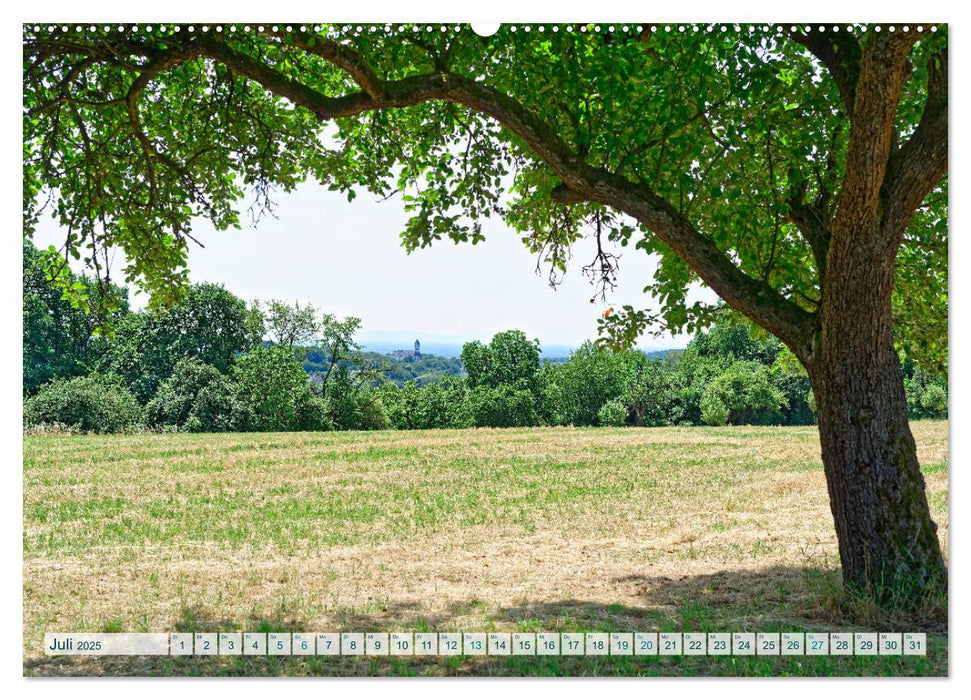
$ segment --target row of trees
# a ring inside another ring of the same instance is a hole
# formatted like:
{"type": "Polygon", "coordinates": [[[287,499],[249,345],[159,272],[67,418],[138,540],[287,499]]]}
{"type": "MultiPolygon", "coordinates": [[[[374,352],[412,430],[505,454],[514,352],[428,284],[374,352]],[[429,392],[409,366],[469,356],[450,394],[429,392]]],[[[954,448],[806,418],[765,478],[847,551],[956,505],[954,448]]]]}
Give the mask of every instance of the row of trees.
{"type": "Polygon", "coordinates": [[[111,337],[98,333],[99,284],[67,269],[52,270],[49,257],[26,242],[23,251],[23,349],[24,425],[45,425],[86,431],[111,432],[142,427],[201,431],[302,430],[361,427],[355,395],[374,382],[379,372],[358,357],[360,350],[353,337],[360,327],[360,319],[320,315],[315,308],[275,301],[249,305],[217,284],[192,285],[182,300],[161,312],[131,312],[126,306],[116,309],[111,337]],[[90,311],[71,304],[54,291],[48,281],[52,273],[69,276],[76,289],[84,289],[90,311]],[[327,373],[313,385],[301,363],[307,350],[300,344],[315,344],[327,353],[327,373]]]}
{"type": "MultiPolygon", "coordinates": [[[[815,402],[808,379],[781,344],[771,336],[753,337],[749,325],[728,313],[708,331],[699,333],[683,352],[671,352],[661,361],[636,350],[614,352],[586,342],[562,364],[540,363],[540,346],[517,330],[497,334],[489,344],[469,343],[463,348],[462,357],[468,376],[422,387],[407,382],[404,386],[384,385],[377,392],[392,428],[404,429],[535,425],[624,426],[760,424],[803,425],[815,423],[815,402]]],[[[939,418],[947,416],[947,384],[907,365],[908,398],[916,418],[939,418]]]]}
{"type": "MultiPolygon", "coordinates": [[[[637,350],[611,351],[586,342],[563,363],[541,362],[540,344],[519,331],[499,332],[488,344],[468,342],[455,364],[464,369],[464,377],[445,372],[432,382],[398,381],[398,369],[384,356],[362,352],[355,339],[361,320],[322,314],[314,307],[275,300],[249,305],[218,285],[193,285],[181,301],[159,314],[118,308],[111,338],[96,334],[96,319],[62,300],[46,282],[45,257],[32,246],[24,245],[24,352],[25,424],[107,432],[147,428],[201,432],[354,429],[409,429],[554,425],[641,425],[812,424],[816,412],[808,378],[780,343],[769,335],[754,336],[749,324],[727,313],[707,332],[699,333],[685,350],[654,360],[637,350]]],[[[904,363],[908,401],[914,417],[943,417],[947,410],[946,384],[904,363]]],[[[97,296],[98,286],[81,276],[73,281],[97,296]]]]}

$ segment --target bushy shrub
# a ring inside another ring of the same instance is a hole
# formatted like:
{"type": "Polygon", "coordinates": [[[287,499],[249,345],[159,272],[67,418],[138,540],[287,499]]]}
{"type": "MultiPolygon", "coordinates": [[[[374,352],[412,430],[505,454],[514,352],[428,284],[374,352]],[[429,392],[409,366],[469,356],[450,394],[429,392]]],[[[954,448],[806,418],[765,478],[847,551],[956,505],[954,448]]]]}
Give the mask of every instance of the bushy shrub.
{"type": "Polygon", "coordinates": [[[336,430],[354,430],[360,428],[361,421],[353,378],[349,370],[343,366],[336,366],[326,386],[326,394],[327,418],[336,430]]]}
{"type": "Polygon", "coordinates": [[[921,394],[920,402],[926,416],[930,418],[938,418],[947,417],[948,401],[947,393],[943,387],[935,383],[931,383],[926,386],[921,394]]]}
{"type": "Polygon", "coordinates": [[[235,397],[236,391],[235,387],[228,377],[221,375],[199,390],[185,425],[185,430],[192,432],[228,432],[238,430],[238,412],[235,397]]]}
{"type": "Polygon", "coordinates": [[[465,415],[465,389],[462,380],[450,379],[442,383],[420,386],[415,382],[407,382],[401,387],[389,383],[380,389],[381,401],[386,410],[391,427],[398,429],[436,429],[466,427],[469,423],[465,415]]]}
{"type": "Polygon", "coordinates": [[[219,370],[194,358],[187,358],[178,362],[169,378],[163,381],[154,397],[147,403],[145,410],[147,424],[151,427],[173,426],[182,427],[194,432],[231,429],[231,414],[232,408],[231,391],[225,378],[219,370]],[[197,410],[200,394],[203,399],[197,410]]]}
{"type": "Polygon", "coordinates": [[[507,384],[496,387],[478,386],[469,391],[467,397],[470,414],[474,425],[478,427],[521,427],[537,425],[539,423],[535,395],[527,388],[507,384]]]}
{"type": "Polygon", "coordinates": [[[812,425],[815,421],[815,408],[808,403],[808,396],[811,392],[811,386],[808,376],[803,372],[795,368],[777,366],[770,369],[769,373],[772,383],[786,399],[785,403],[781,406],[782,424],[789,425],[812,425]]]}
{"type": "Polygon", "coordinates": [[[700,408],[702,421],[708,425],[715,426],[723,426],[727,424],[729,417],[729,410],[718,395],[711,393],[706,393],[701,397],[700,408]]]}
{"type": "Polygon", "coordinates": [[[904,385],[909,417],[913,419],[934,418],[947,418],[947,391],[946,384],[942,384],[940,380],[918,369],[909,368],[905,364],[905,370],[904,385]],[[907,376],[908,368],[911,376],[907,376]]]}
{"type": "Polygon", "coordinates": [[[308,431],[328,431],[333,429],[333,424],[330,419],[327,401],[321,397],[309,392],[300,391],[297,396],[296,406],[299,430],[308,431]]]}
{"type": "Polygon", "coordinates": [[[234,412],[238,430],[259,431],[289,431],[305,429],[310,425],[323,425],[314,415],[315,404],[307,376],[291,350],[281,346],[260,347],[237,359],[232,374],[235,386],[234,412]]]}
{"type": "Polygon", "coordinates": [[[724,412],[721,407],[727,410],[726,422],[736,425],[753,424],[759,425],[780,424],[782,417],[781,409],[788,406],[788,401],[783,394],[772,382],[767,368],[755,362],[741,361],[735,363],[716,377],[703,391],[700,404],[703,421],[711,425],[717,425],[724,412]]]}
{"type": "Polygon", "coordinates": [[[643,355],[638,351],[618,353],[598,348],[591,342],[587,342],[571,354],[567,362],[560,365],[546,367],[540,375],[543,382],[542,392],[546,406],[547,418],[551,423],[573,425],[596,425],[598,421],[598,411],[607,402],[619,398],[623,394],[630,369],[631,358],[643,355]]]}
{"type": "Polygon", "coordinates": [[[628,361],[624,392],[621,399],[630,410],[635,425],[659,426],[675,422],[682,416],[675,401],[675,394],[668,374],[660,363],[649,359],[642,354],[630,352],[628,361]]]}
{"type": "Polygon", "coordinates": [[[42,386],[36,395],[27,400],[24,405],[24,426],[29,429],[44,425],[61,425],[75,431],[104,433],[127,432],[142,426],[142,410],[133,394],[113,379],[96,374],[64,380],[54,380],[42,386]]]}
{"type": "Polygon", "coordinates": [[[538,340],[529,340],[523,332],[518,330],[511,330],[495,334],[488,346],[476,341],[464,345],[460,357],[467,374],[469,387],[485,386],[494,387],[525,384],[535,389],[535,384],[540,368],[540,349],[538,340]]]}
{"type": "Polygon", "coordinates": [[[369,391],[361,393],[355,397],[357,408],[357,428],[361,430],[384,430],[390,428],[390,421],[380,396],[374,392],[369,391]]]}
{"type": "Polygon", "coordinates": [[[626,425],[627,409],[621,402],[614,400],[606,403],[601,407],[597,414],[600,425],[618,427],[626,425]]]}

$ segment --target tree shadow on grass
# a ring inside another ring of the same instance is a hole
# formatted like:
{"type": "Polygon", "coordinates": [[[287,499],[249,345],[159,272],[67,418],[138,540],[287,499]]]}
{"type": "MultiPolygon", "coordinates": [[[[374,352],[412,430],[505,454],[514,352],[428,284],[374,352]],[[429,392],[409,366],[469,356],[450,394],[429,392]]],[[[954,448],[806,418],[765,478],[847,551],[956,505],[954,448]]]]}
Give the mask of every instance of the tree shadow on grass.
{"type": "Polygon", "coordinates": [[[675,577],[634,574],[611,580],[615,584],[632,586],[632,593],[644,604],[635,606],[613,605],[570,600],[529,604],[503,609],[502,616],[510,622],[521,624],[531,620],[557,631],[556,625],[568,626],[578,621],[609,631],[826,631],[833,629],[890,631],[905,629],[947,634],[946,601],[934,599],[917,611],[881,609],[871,601],[843,592],[840,570],[775,566],[756,570],[726,570],[709,574],[675,577]]]}
{"type": "MultiPolygon", "coordinates": [[[[925,657],[399,657],[41,657],[24,661],[25,676],[82,676],[439,676],[736,675],[947,675],[947,610],[904,614],[884,611],[843,594],[838,571],[813,568],[773,567],[763,569],[720,572],[675,578],[635,574],[612,580],[613,585],[628,586],[641,604],[629,605],[570,599],[523,603],[496,609],[483,600],[472,599],[426,610],[413,601],[387,601],[365,611],[337,611],[332,631],[512,631],[535,632],[601,631],[605,632],[666,631],[927,631],[930,654],[925,657]],[[461,622],[467,619],[483,621],[468,630],[461,622]]],[[[314,632],[309,623],[296,615],[280,613],[272,617],[241,621],[225,619],[202,605],[186,607],[170,631],[251,631],[314,632]]]]}

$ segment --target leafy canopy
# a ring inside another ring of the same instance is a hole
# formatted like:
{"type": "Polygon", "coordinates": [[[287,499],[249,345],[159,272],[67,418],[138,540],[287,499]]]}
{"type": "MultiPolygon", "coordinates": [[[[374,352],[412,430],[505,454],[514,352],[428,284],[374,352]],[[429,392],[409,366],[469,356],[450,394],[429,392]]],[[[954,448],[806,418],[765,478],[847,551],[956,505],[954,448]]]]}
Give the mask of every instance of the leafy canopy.
{"type": "MultiPolygon", "coordinates": [[[[658,258],[657,273],[644,287],[659,303],[657,312],[630,307],[603,322],[603,333],[627,343],[656,321],[673,331],[690,331],[708,323],[711,307],[687,300],[689,287],[702,269],[765,314],[770,331],[816,312],[821,296],[820,256],[809,242],[813,215],[832,218],[846,164],[849,130],[845,93],[809,49],[802,27],[663,26],[596,31],[594,26],[503,27],[489,39],[449,26],[226,27],[93,28],[24,28],[24,210],[28,228],[45,207],[67,231],[61,254],[81,259],[103,275],[109,249],[120,248],[128,259],[125,281],[151,293],[157,306],[175,301],[186,283],[186,252],[195,218],[204,217],[220,229],[240,228],[246,207],[255,219],[271,208],[272,189],[287,191],[309,178],[352,199],[362,190],[379,197],[399,196],[410,217],[401,238],[409,251],[442,240],[479,242],[483,220],[496,215],[517,231],[555,277],[565,269],[572,244],[585,235],[597,238],[598,255],[585,270],[608,289],[616,272],[616,248],[631,247],[658,258]],[[650,232],[673,220],[677,251],[650,232]],[[611,207],[590,197],[611,190],[611,207]],[[619,212],[645,210],[636,220],[619,212]]],[[[940,181],[913,218],[897,258],[896,320],[900,345],[939,364],[946,360],[946,181],[940,181]]],[[[914,43],[894,129],[895,144],[914,134],[927,98],[929,74],[946,57],[946,26],[914,43]]],[[[882,37],[867,27],[842,28],[834,46],[847,39],[851,53],[882,37]]]]}

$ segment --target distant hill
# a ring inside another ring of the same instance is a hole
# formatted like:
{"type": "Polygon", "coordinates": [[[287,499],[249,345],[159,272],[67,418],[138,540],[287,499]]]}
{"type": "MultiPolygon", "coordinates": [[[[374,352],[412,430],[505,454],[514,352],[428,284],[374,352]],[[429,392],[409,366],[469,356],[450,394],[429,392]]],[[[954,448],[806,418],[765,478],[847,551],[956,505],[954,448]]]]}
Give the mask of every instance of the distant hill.
{"type": "MultiPolygon", "coordinates": [[[[465,376],[465,370],[458,356],[461,346],[454,355],[426,352],[424,343],[420,357],[415,357],[413,351],[396,348],[381,353],[366,346],[361,354],[364,366],[382,368],[385,379],[400,385],[412,380],[420,386],[441,381],[446,376],[465,376]],[[394,351],[398,356],[391,356],[394,351]]],[[[303,365],[305,371],[309,374],[325,374],[329,365],[329,358],[325,352],[317,347],[308,350],[303,365]]],[[[573,348],[562,346],[551,346],[548,352],[543,353],[542,360],[556,364],[566,362],[573,348]]],[[[681,349],[655,350],[643,351],[649,358],[662,360],[669,355],[681,354],[681,349]]],[[[345,362],[344,366],[353,371],[362,368],[357,363],[345,362]]],[[[438,344],[430,343],[430,348],[439,348],[438,344]]]]}
{"type": "MultiPolygon", "coordinates": [[[[459,358],[463,343],[426,341],[422,338],[421,343],[422,354],[453,358],[459,358]]],[[[409,342],[405,341],[378,341],[370,342],[362,341],[361,345],[364,351],[388,355],[394,351],[411,349],[414,339],[409,342]]]]}
{"type": "MultiPolygon", "coordinates": [[[[420,386],[441,381],[445,376],[461,376],[465,374],[462,364],[458,358],[422,353],[420,358],[413,357],[396,358],[387,353],[370,352],[366,351],[361,354],[365,366],[382,368],[385,379],[400,385],[412,380],[420,386]]],[[[310,349],[303,363],[304,370],[309,374],[323,374],[328,370],[329,358],[325,352],[319,349],[310,349]]],[[[345,361],[344,366],[353,371],[362,368],[358,364],[345,361]]]]}
{"type": "Polygon", "coordinates": [[[651,359],[663,360],[670,355],[677,356],[683,352],[683,349],[679,348],[671,348],[673,349],[651,350],[642,350],[647,357],[651,359]]]}
{"type": "MultiPolygon", "coordinates": [[[[458,358],[466,341],[460,342],[446,342],[426,341],[420,338],[422,355],[433,355],[449,358],[458,358]]],[[[398,350],[407,350],[411,348],[414,341],[385,341],[380,340],[371,342],[362,342],[362,347],[365,351],[387,355],[398,350]]],[[[550,361],[561,360],[566,360],[572,352],[576,350],[578,346],[563,345],[541,345],[541,357],[550,361]]],[[[641,350],[650,358],[662,359],[669,353],[679,353],[681,349],[663,349],[641,350]]]]}

